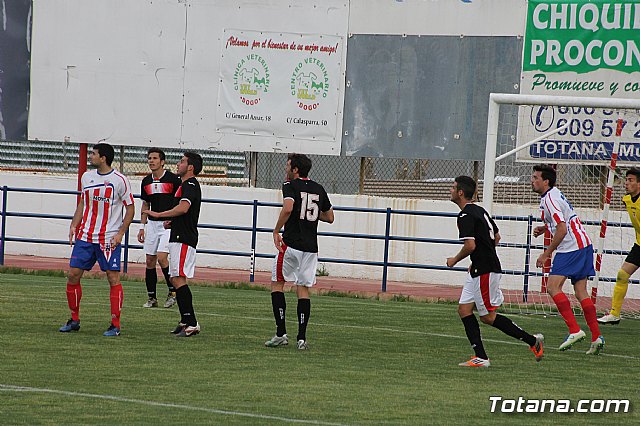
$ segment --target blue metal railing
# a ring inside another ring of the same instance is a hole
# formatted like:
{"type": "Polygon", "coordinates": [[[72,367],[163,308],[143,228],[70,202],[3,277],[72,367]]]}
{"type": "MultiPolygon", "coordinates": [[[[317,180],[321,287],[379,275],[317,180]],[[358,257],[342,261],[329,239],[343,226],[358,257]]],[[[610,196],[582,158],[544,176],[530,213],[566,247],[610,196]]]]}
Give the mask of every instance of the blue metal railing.
{"type": "MultiPolygon", "coordinates": [[[[384,209],[334,206],[334,211],[373,213],[385,215],[385,228],[383,234],[373,234],[330,232],[319,232],[317,235],[338,238],[384,240],[384,249],[381,261],[369,260],[330,258],[318,258],[319,262],[382,267],[382,275],[381,292],[386,291],[389,268],[406,268],[432,270],[445,270],[466,271],[466,268],[458,267],[450,268],[442,265],[389,262],[390,241],[412,242],[435,244],[459,245],[463,243],[458,240],[401,236],[391,235],[392,216],[397,215],[406,215],[456,218],[457,213],[384,209]]],[[[249,252],[237,251],[213,250],[198,248],[197,253],[217,255],[246,257],[250,259],[249,281],[254,283],[255,275],[255,262],[257,258],[273,258],[274,253],[257,253],[257,233],[272,233],[273,228],[258,227],[258,217],[259,207],[278,208],[283,206],[279,203],[261,202],[257,200],[247,201],[242,200],[202,199],[204,204],[215,204],[248,206],[252,207],[252,217],[251,226],[239,226],[203,223],[197,226],[202,229],[212,229],[251,232],[249,252]]],[[[78,191],[8,187],[2,186],[2,202],[0,238],[0,265],[4,265],[5,246],[7,242],[67,245],[68,241],[60,240],[8,237],[6,219],[9,217],[71,220],[73,216],[25,212],[15,212],[7,210],[9,192],[69,195],[78,196],[78,191]]],[[[542,250],[544,246],[531,244],[531,234],[533,223],[541,219],[530,216],[494,216],[496,221],[510,221],[527,222],[527,234],[525,244],[502,242],[498,246],[524,250],[524,261],[523,270],[503,270],[505,274],[523,276],[523,301],[527,299],[530,277],[542,277],[543,273],[530,271],[531,250],[542,250]]],[[[130,244],[130,235],[128,230],[123,241],[123,272],[127,273],[129,249],[142,249],[142,245],[130,244]]],[[[629,251],[611,250],[604,250],[602,254],[626,255],[629,251]]],[[[609,226],[632,227],[629,223],[610,223],[609,226]]],[[[615,278],[601,276],[600,280],[604,282],[614,282],[615,278]]],[[[582,221],[586,225],[599,225],[599,221],[582,221]]],[[[639,283],[638,279],[630,282],[639,283]]],[[[140,223],[138,219],[132,223],[140,223]]]]}

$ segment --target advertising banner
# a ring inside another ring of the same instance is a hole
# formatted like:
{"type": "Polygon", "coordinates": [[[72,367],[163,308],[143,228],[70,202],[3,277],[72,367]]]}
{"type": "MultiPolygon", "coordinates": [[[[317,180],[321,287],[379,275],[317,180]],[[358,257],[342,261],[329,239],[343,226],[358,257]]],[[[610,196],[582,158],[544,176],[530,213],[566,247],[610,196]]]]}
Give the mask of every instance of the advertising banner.
{"type": "MultiPolygon", "coordinates": [[[[637,99],[640,95],[640,0],[603,1],[529,0],[522,65],[521,94],[637,99]]],[[[517,159],[524,161],[535,161],[539,159],[552,159],[556,162],[577,162],[602,164],[611,157],[616,120],[621,112],[607,109],[543,107],[520,108],[518,124],[518,144],[525,143],[569,122],[568,128],[518,153],[517,159]]],[[[621,139],[620,162],[639,161],[638,145],[640,141],[640,121],[637,111],[626,111],[623,117],[625,121],[621,139]]]]}
{"type": "Polygon", "coordinates": [[[337,125],[340,97],[339,89],[340,85],[343,39],[339,36],[265,32],[225,29],[221,51],[219,88],[216,118],[218,132],[227,133],[325,141],[336,141],[337,125]]]}

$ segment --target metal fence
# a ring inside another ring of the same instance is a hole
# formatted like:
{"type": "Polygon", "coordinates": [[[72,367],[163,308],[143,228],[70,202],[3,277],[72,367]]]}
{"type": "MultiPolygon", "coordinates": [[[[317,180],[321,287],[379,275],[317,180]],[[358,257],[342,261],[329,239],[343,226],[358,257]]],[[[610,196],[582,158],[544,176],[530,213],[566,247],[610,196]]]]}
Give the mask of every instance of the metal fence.
{"type": "MultiPolygon", "coordinates": [[[[380,288],[383,293],[387,290],[387,277],[390,268],[405,268],[427,270],[451,270],[463,272],[468,269],[461,267],[449,268],[440,264],[395,262],[390,259],[390,243],[395,242],[410,242],[422,244],[451,245],[460,245],[462,241],[449,239],[395,235],[392,231],[394,221],[401,221],[408,216],[455,217],[456,213],[405,210],[386,208],[370,208],[334,206],[335,211],[373,213],[385,216],[385,227],[370,234],[360,233],[318,232],[319,236],[337,238],[378,240],[384,242],[384,250],[372,259],[352,258],[335,258],[321,257],[318,262],[372,266],[382,268],[380,288]]],[[[262,233],[272,233],[272,228],[258,226],[259,211],[271,208],[279,208],[282,204],[252,200],[202,199],[204,204],[226,204],[244,206],[252,211],[251,223],[238,223],[232,224],[200,223],[198,228],[250,233],[251,237],[245,250],[234,251],[199,248],[198,253],[209,255],[245,257],[249,259],[250,267],[248,278],[250,282],[254,282],[255,262],[256,258],[272,258],[274,254],[257,251],[257,234],[262,233]]],[[[7,208],[10,194],[33,193],[75,196],[77,191],[52,190],[31,188],[14,188],[3,186],[0,190],[2,197],[0,216],[0,265],[4,265],[4,253],[8,242],[40,244],[69,245],[68,240],[58,240],[43,238],[25,238],[12,235],[12,228],[7,222],[7,218],[32,218],[37,219],[70,220],[72,216],[51,214],[45,211],[14,211],[7,208]]],[[[520,234],[511,241],[501,241],[500,246],[521,252],[522,265],[513,269],[505,269],[502,273],[522,277],[522,285],[518,290],[507,290],[508,300],[505,300],[505,307],[527,313],[531,307],[538,313],[536,305],[540,304],[542,293],[530,289],[530,282],[533,277],[542,277],[543,273],[530,270],[531,251],[544,249],[541,245],[533,244],[530,237],[523,239],[520,234]]],[[[132,242],[129,231],[127,231],[123,243],[123,270],[126,274],[131,249],[142,249],[141,245],[132,242]]],[[[532,227],[539,219],[529,216],[495,216],[496,221],[507,221],[526,222],[528,231],[526,236],[530,236],[532,227]]],[[[609,255],[625,255],[629,252],[622,250],[604,250],[603,253],[609,255]]],[[[610,225],[630,229],[630,223],[610,223],[610,225]]],[[[600,282],[615,282],[615,277],[600,277],[600,282]]],[[[599,222],[583,221],[587,225],[596,226],[599,222]]],[[[625,312],[625,316],[638,315],[636,311],[625,312]]],[[[609,303],[603,300],[599,306],[603,308],[609,303]]],[[[548,298],[544,305],[551,305],[552,301],[548,298]]],[[[630,280],[631,283],[638,284],[639,280],[630,280]]]]}
{"type": "MultiPolygon", "coordinates": [[[[484,161],[407,159],[310,155],[314,165],[310,174],[313,179],[323,184],[329,193],[445,200],[449,199],[449,189],[456,175],[469,175],[480,181],[484,172],[484,161]]],[[[205,184],[240,186],[254,185],[261,188],[280,189],[284,178],[286,153],[254,153],[195,150],[203,156],[204,167],[200,180],[205,184]]],[[[77,174],[79,145],[75,143],[32,141],[2,141],[0,148],[0,171],[15,171],[58,174],[77,174]]],[[[605,188],[606,167],[565,164],[558,166],[559,186],[578,207],[600,208],[605,188]]],[[[496,176],[506,182],[495,181],[494,202],[514,203],[535,206],[538,202],[537,195],[532,193],[529,184],[531,165],[508,159],[508,176],[496,176]]],[[[145,147],[117,146],[114,166],[127,175],[144,175],[148,173],[145,147]]],[[[621,199],[623,192],[624,173],[619,171],[613,195],[612,209],[622,209],[621,199]]],[[[173,167],[182,156],[183,149],[163,149],[167,156],[167,167],[173,167]]]]}
{"type": "MultiPolygon", "coordinates": [[[[0,148],[0,170],[11,171],[26,171],[57,174],[76,174],[78,169],[79,153],[80,144],[74,143],[38,141],[2,141],[0,148]]],[[[204,165],[202,173],[202,179],[204,183],[243,186],[248,185],[248,162],[243,152],[231,152],[196,150],[203,158],[204,165]]],[[[115,157],[112,165],[126,175],[145,175],[149,173],[147,162],[147,148],[134,146],[115,146],[115,157]]],[[[184,149],[162,148],[166,155],[166,167],[171,168],[182,158],[184,149]]]]}

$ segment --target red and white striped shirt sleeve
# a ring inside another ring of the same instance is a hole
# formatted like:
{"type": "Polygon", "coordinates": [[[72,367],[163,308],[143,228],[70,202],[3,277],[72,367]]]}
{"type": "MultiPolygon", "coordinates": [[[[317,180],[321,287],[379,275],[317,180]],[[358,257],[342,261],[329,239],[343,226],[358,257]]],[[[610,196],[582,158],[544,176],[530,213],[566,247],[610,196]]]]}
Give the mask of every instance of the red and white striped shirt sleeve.
{"type": "Polygon", "coordinates": [[[131,190],[131,186],[129,180],[123,175],[117,172],[117,175],[122,181],[120,197],[124,205],[126,206],[134,204],[134,199],[131,190]]]}
{"type": "Polygon", "coordinates": [[[566,222],[566,219],[564,217],[560,203],[564,202],[559,199],[553,199],[553,192],[550,192],[544,201],[545,209],[548,213],[548,217],[552,218],[556,226],[562,222],[566,222]]]}

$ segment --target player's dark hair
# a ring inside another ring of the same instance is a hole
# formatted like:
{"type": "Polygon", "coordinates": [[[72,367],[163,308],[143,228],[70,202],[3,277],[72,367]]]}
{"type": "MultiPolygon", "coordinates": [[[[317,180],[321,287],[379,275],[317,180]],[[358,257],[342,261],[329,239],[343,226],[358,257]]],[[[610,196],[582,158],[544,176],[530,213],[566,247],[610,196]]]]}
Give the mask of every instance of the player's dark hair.
{"type": "Polygon", "coordinates": [[[104,143],[98,143],[93,146],[93,149],[98,151],[99,157],[106,157],[106,165],[111,166],[115,155],[114,148],[110,144],[104,143]]]}
{"type": "Polygon", "coordinates": [[[161,161],[165,161],[166,160],[166,156],[164,152],[164,151],[159,148],[155,147],[151,147],[153,148],[149,148],[147,152],[147,157],[152,153],[157,153],[159,156],[161,161]]]}
{"type": "Polygon", "coordinates": [[[457,189],[463,191],[464,197],[468,200],[472,200],[475,194],[477,185],[474,179],[468,176],[461,175],[455,178],[455,181],[457,189]]]}
{"type": "Polygon", "coordinates": [[[288,155],[288,159],[291,163],[291,169],[297,168],[299,176],[304,178],[308,177],[309,172],[312,166],[312,162],[310,158],[303,154],[293,153],[288,155]]]}
{"type": "Polygon", "coordinates": [[[535,172],[541,172],[541,176],[543,180],[547,180],[550,188],[555,186],[556,182],[556,170],[550,166],[545,164],[534,165],[533,170],[535,172]]]}
{"type": "Polygon", "coordinates": [[[203,162],[202,158],[199,154],[192,152],[184,152],[184,156],[186,157],[188,161],[188,165],[192,165],[194,168],[193,172],[197,177],[202,170],[203,166],[203,162]]]}
{"type": "Polygon", "coordinates": [[[636,177],[636,181],[640,182],[640,168],[634,167],[633,167],[628,170],[627,171],[625,176],[627,176],[632,175],[636,177]]]}

